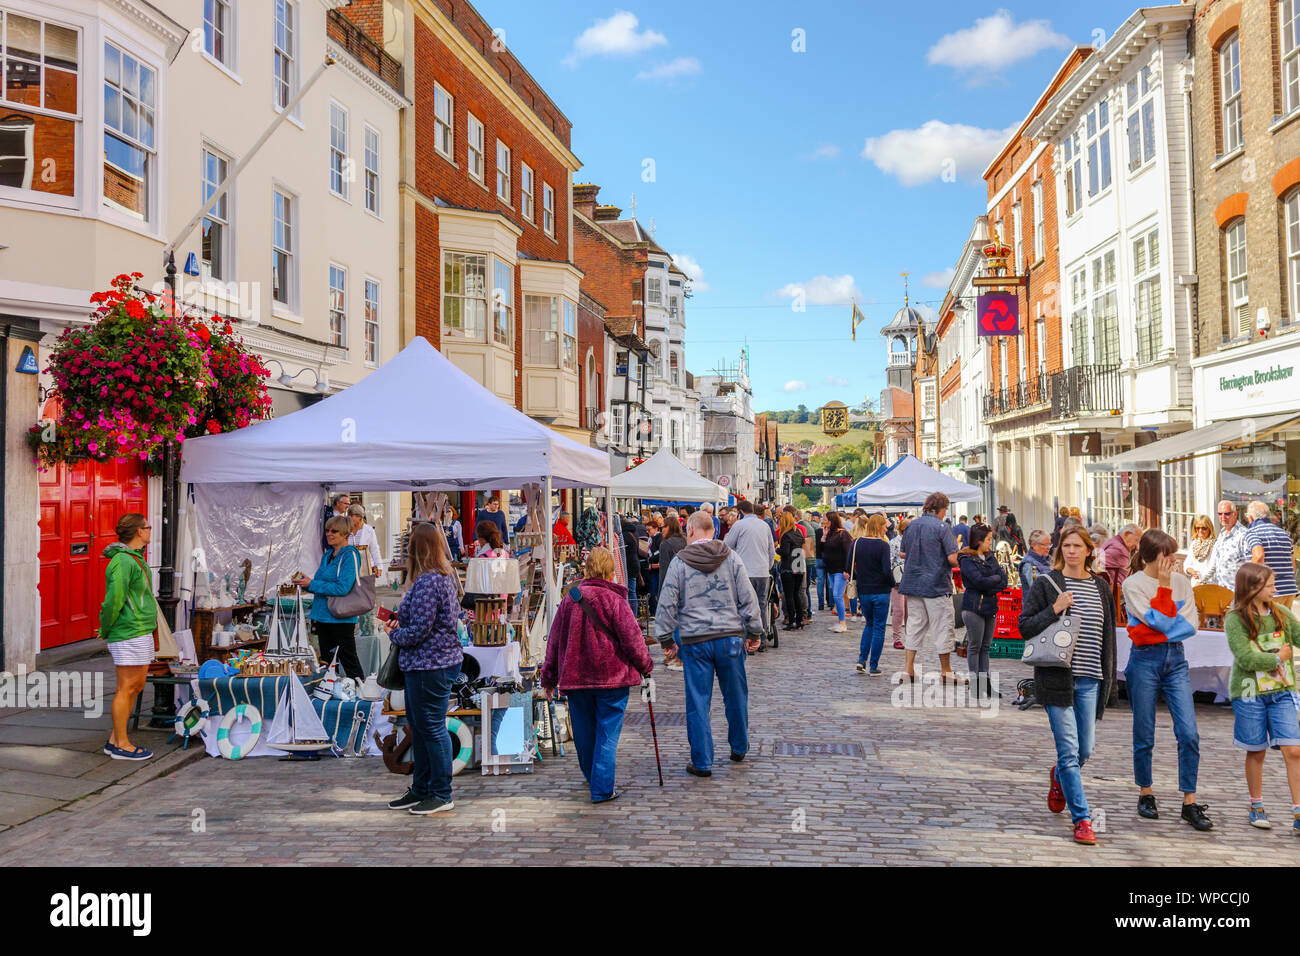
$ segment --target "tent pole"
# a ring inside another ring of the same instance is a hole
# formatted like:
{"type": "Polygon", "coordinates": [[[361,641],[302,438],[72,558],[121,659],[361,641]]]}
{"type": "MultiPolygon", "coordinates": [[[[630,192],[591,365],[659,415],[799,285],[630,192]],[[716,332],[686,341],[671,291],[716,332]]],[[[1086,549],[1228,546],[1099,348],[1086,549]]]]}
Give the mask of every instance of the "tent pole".
{"type": "Polygon", "coordinates": [[[555,592],[558,588],[559,582],[557,574],[554,588],[552,584],[552,575],[555,574],[552,529],[550,523],[552,488],[552,479],[549,473],[546,477],[544,489],[542,532],[544,539],[544,559],[545,609],[548,632],[556,613],[555,592]]]}

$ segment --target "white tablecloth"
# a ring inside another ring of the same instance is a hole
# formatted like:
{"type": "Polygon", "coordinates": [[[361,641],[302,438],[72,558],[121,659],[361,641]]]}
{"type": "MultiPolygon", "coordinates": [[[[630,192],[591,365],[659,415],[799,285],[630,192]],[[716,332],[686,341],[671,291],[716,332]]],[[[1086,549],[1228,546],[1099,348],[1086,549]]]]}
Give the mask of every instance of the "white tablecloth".
{"type": "MultiPolygon", "coordinates": [[[[1223,631],[1212,631],[1198,630],[1196,634],[1183,642],[1185,654],[1188,662],[1190,681],[1194,691],[1209,691],[1216,693],[1216,700],[1227,700],[1229,681],[1233,658],[1223,631]]],[[[1127,628],[1117,628],[1117,679],[1122,680],[1132,647],[1127,628]]]]}
{"type": "Polygon", "coordinates": [[[466,646],[462,648],[464,654],[475,658],[480,666],[480,677],[500,677],[517,681],[523,681],[519,669],[521,658],[521,647],[518,642],[512,641],[502,646],[466,646]]]}

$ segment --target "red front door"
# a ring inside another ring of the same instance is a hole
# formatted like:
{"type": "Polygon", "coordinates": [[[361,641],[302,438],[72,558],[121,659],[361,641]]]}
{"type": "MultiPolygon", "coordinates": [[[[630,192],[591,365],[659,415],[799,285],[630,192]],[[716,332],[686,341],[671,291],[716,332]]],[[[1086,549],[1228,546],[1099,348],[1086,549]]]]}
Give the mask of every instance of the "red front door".
{"type": "Polygon", "coordinates": [[[103,464],[80,462],[40,473],[40,539],[41,649],[46,649],[90,638],[98,627],[98,616],[105,589],[105,561],[101,551],[116,539],[114,528],[120,515],[131,512],[147,513],[146,478],[137,463],[103,464]]]}

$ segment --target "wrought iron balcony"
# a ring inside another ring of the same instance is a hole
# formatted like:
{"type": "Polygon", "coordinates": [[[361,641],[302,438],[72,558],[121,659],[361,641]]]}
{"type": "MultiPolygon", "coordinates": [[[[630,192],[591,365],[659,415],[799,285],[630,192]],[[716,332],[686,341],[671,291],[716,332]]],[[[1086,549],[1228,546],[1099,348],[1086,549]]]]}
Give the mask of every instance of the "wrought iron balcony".
{"type": "Polygon", "coordinates": [[[1019,382],[1014,386],[985,394],[983,402],[983,415],[986,419],[1045,404],[1050,401],[1050,378],[1045,372],[1019,382]]]}
{"type": "Polygon", "coordinates": [[[1110,413],[1122,410],[1122,387],[1119,364],[1111,365],[1084,365],[1071,367],[1051,376],[1051,402],[1053,418],[1075,417],[1083,413],[1110,413]]]}

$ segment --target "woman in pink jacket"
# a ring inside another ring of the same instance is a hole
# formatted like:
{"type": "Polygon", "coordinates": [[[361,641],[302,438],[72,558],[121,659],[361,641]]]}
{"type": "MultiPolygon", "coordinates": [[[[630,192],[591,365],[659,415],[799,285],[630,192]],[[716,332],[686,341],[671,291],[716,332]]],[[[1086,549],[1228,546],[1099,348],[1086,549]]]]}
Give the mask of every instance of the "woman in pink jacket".
{"type": "Polygon", "coordinates": [[[550,632],[540,682],[549,700],[558,688],[567,695],[579,765],[589,785],[593,804],[616,799],[620,794],[615,788],[615,758],[630,688],[637,685],[654,669],[642,632],[629,604],[626,587],[613,583],[614,558],[604,546],[593,548],[585,564],[586,579],[568,592],[559,607],[550,632]]]}

